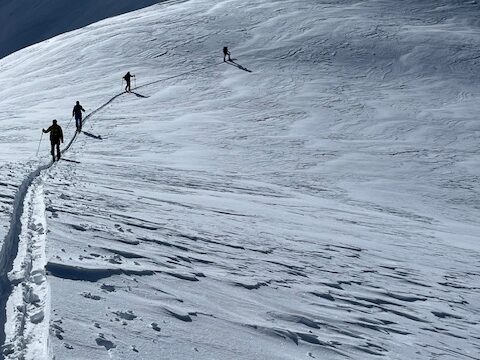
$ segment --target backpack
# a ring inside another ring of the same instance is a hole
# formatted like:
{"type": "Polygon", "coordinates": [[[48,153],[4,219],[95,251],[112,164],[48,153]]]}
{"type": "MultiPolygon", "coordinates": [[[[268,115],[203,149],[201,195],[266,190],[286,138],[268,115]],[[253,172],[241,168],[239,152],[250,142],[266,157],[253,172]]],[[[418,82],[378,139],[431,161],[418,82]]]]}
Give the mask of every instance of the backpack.
{"type": "Polygon", "coordinates": [[[60,127],[57,125],[52,127],[50,133],[51,131],[51,137],[57,139],[60,137],[60,127]]]}

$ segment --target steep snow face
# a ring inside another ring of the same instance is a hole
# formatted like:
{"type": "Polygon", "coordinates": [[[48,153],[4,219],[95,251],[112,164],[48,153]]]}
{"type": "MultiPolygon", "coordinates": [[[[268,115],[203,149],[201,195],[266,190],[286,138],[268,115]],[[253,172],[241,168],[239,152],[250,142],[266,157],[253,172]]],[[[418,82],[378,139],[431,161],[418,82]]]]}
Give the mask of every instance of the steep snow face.
{"type": "Polygon", "coordinates": [[[159,5],[104,21],[31,47],[0,61],[0,81],[11,86],[0,90],[2,227],[7,242],[13,226],[20,226],[17,252],[7,277],[13,288],[6,308],[6,358],[111,359],[374,359],[382,355],[388,359],[478,358],[479,322],[480,152],[478,145],[480,17],[478,3],[459,1],[223,1],[197,0],[159,5]],[[40,132],[55,116],[64,128],[66,141],[72,139],[71,108],[78,99],[90,115],[63,160],[50,167],[47,140],[40,145],[41,158],[35,158],[40,132]],[[131,94],[122,93],[121,76],[129,71],[136,75],[137,87],[131,94]],[[224,63],[220,48],[229,44],[235,63],[224,63]],[[20,183],[29,185],[16,193],[23,206],[15,204],[13,196],[20,183]],[[50,328],[47,348],[45,332],[50,328]]]}
{"type": "Polygon", "coordinates": [[[160,0],[104,0],[100,1],[94,0],[70,1],[46,0],[0,0],[0,22],[1,26],[0,37],[0,58],[1,58],[27,46],[31,45],[65,32],[80,28],[100,20],[145,7],[161,2],[160,0]]]}

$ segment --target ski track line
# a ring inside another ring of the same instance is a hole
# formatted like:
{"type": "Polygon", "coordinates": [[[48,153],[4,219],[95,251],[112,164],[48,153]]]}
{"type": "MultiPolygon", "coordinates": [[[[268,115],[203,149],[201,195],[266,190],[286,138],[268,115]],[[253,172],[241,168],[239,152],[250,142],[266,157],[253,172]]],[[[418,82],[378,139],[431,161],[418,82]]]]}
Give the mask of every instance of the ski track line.
{"type": "MultiPolygon", "coordinates": [[[[31,294],[27,292],[20,297],[22,304],[14,304],[13,308],[19,308],[22,314],[16,314],[15,318],[20,323],[14,325],[16,329],[16,349],[12,348],[15,344],[5,344],[6,338],[7,310],[9,298],[14,295],[18,284],[28,284],[32,277],[35,284],[37,268],[33,273],[31,263],[22,261],[23,271],[21,278],[11,279],[9,275],[14,267],[14,263],[23,259],[17,259],[20,244],[23,237],[29,238],[28,232],[36,227],[32,221],[33,211],[34,203],[39,194],[35,193],[37,189],[41,189],[43,194],[43,179],[41,174],[52,167],[56,163],[52,161],[46,164],[40,165],[25,178],[17,190],[13,203],[13,209],[9,231],[5,239],[0,255],[0,344],[2,348],[0,359],[4,360],[6,355],[14,350],[22,353],[26,350],[18,347],[25,346],[24,332],[27,326],[27,317],[32,316],[29,320],[33,322],[39,321],[39,316],[46,316],[44,308],[42,313],[31,314],[27,312],[28,303],[32,303],[31,294]]],[[[86,116],[84,122],[126,93],[124,92],[116,95],[86,116]]],[[[61,151],[62,155],[70,149],[78,136],[76,131],[71,140],[61,151]]],[[[46,234],[46,229],[41,225],[37,232],[46,234]]],[[[27,240],[27,246],[35,245],[35,243],[27,240]]],[[[43,273],[45,263],[41,265],[43,273]]],[[[34,240],[42,240],[37,236],[34,240]]],[[[32,248],[24,250],[31,252],[32,248]]],[[[44,303],[44,307],[48,307],[48,304],[44,303]]],[[[26,289],[32,288],[25,285],[26,289]]],[[[43,344],[46,349],[48,344],[43,344]]],[[[44,235],[43,241],[47,240],[44,235]]]]}
{"type": "MultiPolygon", "coordinates": [[[[15,359],[24,358],[28,343],[25,332],[32,326],[28,321],[36,325],[43,324],[43,332],[39,335],[37,330],[37,340],[46,342],[37,346],[44,349],[43,355],[47,358],[48,346],[48,316],[49,296],[48,285],[45,278],[45,261],[46,223],[43,199],[43,172],[51,168],[56,163],[51,161],[46,164],[40,165],[25,178],[17,190],[13,203],[13,208],[9,230],[0,253],[0,360],[13,358],[8,356],[15,353],[15,359]],[[8,303],[11,297],[19,298],[22,304],[11,304],[15,318],[13,334],[9,344],[5,343],[7,336],[6,331],[8,303]],[[35,246],[40,247],[43,254],[37,252],[36,259],[40,258],[42,262],[33,267],[32,251],[35,246]],[[26,241],[24,259],[17,259],[20,244],[25,237],[26,241]],[[42,291],[45,298],[41,299],[36,298],[35,287],[43,287],[42,291]],[[45,223],[33,218],[41,212],[45,223]],[[14,271],[14,265],[20,262],[21,268],[14,271]],[[35,313],[30,312],[33,304],[36,311],[35,313]],[[38,307],[39,301],[44,308],[38,307]],[[39,240],[42,244],[36,244],[39,240]]],[[[160,79],[137,87],[134,89],[142,88],[165,81],[183,76],[222,64],[222,62],[212,64],[169,77],[160,79]]],[[[125,91],[116,95],[83,118],[83,124],[118,98],[128,93],[125,91]]],[[[62,155],[70,149],[79,135],[76,131],[71,140],[61,151],[62,155]]],[[[36,331],[29,330],[30,335],[36,331]]]]}

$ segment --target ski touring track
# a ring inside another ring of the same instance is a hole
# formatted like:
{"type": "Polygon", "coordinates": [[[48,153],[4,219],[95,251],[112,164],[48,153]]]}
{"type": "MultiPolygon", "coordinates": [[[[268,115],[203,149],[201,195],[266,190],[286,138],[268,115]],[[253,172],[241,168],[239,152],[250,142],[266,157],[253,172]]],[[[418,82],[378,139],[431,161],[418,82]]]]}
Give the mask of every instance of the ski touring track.
{"type": "MultiPolygon", "coordinates": [[[[40,165],[28,174],[19,187],[15,195],[9,230],[0,253],[0,360],[17,359],[39,359],[48,357],[49,351],[48,337],[49,333],[49,288],[46,279],[46,258],[45,249],[47,229],[43,188],[44,181],[48,170],[58,163],[51,161],[46,164],[40,165]]],[[[134,89],[144,88],[161,82],[188,75],[224,63],[220,62],[211,64],[182,73],[150,82],[136,87],[134,89]]],[[[114,96],[87,115],[83,121],[83,125],[94,116],[120,97],[128,93],[124,91],[114,96]]],[[[76,131],[71,140],[61,151],[62,157],[73,145],[80,134],[76,131]]]]}

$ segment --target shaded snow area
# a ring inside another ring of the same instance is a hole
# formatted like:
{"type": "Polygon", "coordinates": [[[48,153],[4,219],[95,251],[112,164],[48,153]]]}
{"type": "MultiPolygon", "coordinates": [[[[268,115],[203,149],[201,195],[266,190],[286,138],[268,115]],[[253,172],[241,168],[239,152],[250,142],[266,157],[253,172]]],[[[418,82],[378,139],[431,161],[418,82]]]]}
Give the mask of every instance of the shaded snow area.
{"type": "Polygon", "coordinates": [[[480,151],[478,146],[480,102],[480,6],[472,1],[306,1],[194,0],[164,3],[94,24],[25,49],[0,60],[0,193],[1,219],[0,313],[5,359],[447,359],[479,359],[480,347],[480,151]],[[63,160],[51,165],[48,140],[44,135],[36,158],[42,127],[46,128],[56,117],[65,133],[63,160]],[[76,99],[88,110],[83,132],[75,137],[70,115],[76,99]],[[137,76],[137,87],[132,94],[122,93],[121,78],[128,70],[137,76]],[[230,47],[235,63],[223,63],[222,46],[230,47]]]}
{"type": "Polygon", "coordinates": [[[80,1],[36,0],[0,0],[0,58],[1,58],[27,46],[34,44],[65,32],[80,28],[106,18],[142,8],[161,2],[161,0],[84,0],[80,1]]]}

